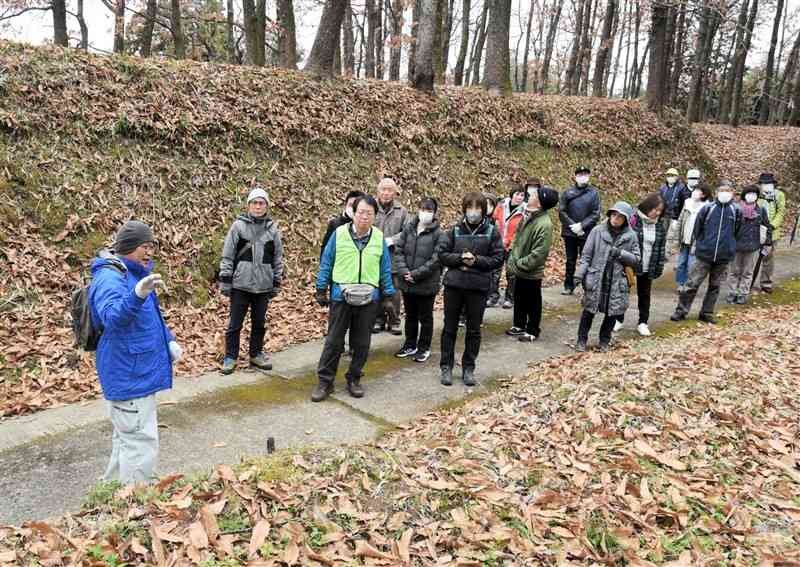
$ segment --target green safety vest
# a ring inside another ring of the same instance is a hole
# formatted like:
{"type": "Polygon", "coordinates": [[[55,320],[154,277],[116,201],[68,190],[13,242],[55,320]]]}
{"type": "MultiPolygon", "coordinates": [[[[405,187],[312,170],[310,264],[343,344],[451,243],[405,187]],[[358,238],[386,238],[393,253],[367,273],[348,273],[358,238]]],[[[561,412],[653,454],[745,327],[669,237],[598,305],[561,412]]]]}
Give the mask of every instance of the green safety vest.
{"type": "Polygon", "coordinates": [[[353,239],[350,229],[350,223],[340,226],[336,231],[336,239],[335,258],[332,276],[333,282],[337,284],[347,284],[366,283],[378,288],[380,284],[380,268],[384,245],[383,233],[379,229],[372,227],[371,236],[366,246],[360,252],[353,239]]]}

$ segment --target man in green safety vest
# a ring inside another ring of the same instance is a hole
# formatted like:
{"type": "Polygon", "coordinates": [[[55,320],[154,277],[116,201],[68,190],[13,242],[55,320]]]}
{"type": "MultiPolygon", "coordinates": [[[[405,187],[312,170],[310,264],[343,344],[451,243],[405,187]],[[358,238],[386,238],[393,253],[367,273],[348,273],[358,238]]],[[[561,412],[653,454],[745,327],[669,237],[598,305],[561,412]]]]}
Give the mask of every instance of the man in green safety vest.
{"type": "Polygon", "coordinates": [[[391,256],[382,232],[373,226],[378,210],[378,204],[374,198],[367,195],[355,200],[353,222],[343,225],[336,229],[326,245],[322,255],[316,286],[316,300],[321,307],[330,307],[327,338],[318,365],[318,383],[311,396],[312,401],[319,402],[327,398],[334,390],[334,381],[344,346],[345,334],[350,331],[350,346],[353,351],[349,369],[346,375],[348,391],[352,397],[361,398],[365,393],[360,381],[370,348],[372,327],[380,309],[391,314],[395,313],[391,298],[396,292],[392,282],[391,265],[391,256]]]}

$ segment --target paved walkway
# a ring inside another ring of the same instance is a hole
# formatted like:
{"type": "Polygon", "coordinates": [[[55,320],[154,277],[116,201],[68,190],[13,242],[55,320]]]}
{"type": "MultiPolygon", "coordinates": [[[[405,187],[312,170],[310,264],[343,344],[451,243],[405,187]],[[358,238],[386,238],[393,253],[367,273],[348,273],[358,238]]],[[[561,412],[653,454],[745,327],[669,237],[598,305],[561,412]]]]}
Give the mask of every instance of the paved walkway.
{"type": "MultiPolygon", "coordinates": [[[[511,311],[499,309],[488,310],[477,374],[480,385],[470,390],[459,384],[446,388],[438,383],[438,357],[436,353],[425,365],[392,357],[402,339],[385,334],[375,337],[364,381],[366,396],[359,400],[348,397],[340,377],[334,397],[323,403],[313,404],[308,399],[315,380],[315,368],[321,349],[321,340],[295,346],[273,356],[275,371],[267,374],[245,371],[224,377],[215,372],[192,379],[178,379],[172,391],[159,395],[161,439],[160,473],[206,469],[220,462],[235,463],[245,456],[265,453],[267,437],[275,437],[277,448],[368,441],[389,428],[440,407],[486,391],[498,379],[524,372],[530,362],[569,351],[575,338],[579,311],[578,297],[563,297],[555,287],[544,290],[545,310],[541,340],[526,345],[503,335],[510,323],[511,311]]],[[[0,423],[0,524],[47,518],[78,509],[83,496],[103,472],[110,450],[110,426],[104,401],[96,401],[54,409],[0,423]]],[[[654,285],[651,329],[667,324],[676,302],[672,272],[666,274],[654,285]]],[[[776,270],[779,281],[800,275],[800,246],[780,252],[776,270]]],[[[639,339],[635,331],[635,310],[630,311],[625,329],[619,333],[618,340],[639,339]]],[[[597,320],[590,336],[590,346],[596,343],[599,324],[597,320]]],[[[436,318],[436,343],[442,321],[436,318]]],[[[691,315],[696,318],[699,298],[691,315]]]]}

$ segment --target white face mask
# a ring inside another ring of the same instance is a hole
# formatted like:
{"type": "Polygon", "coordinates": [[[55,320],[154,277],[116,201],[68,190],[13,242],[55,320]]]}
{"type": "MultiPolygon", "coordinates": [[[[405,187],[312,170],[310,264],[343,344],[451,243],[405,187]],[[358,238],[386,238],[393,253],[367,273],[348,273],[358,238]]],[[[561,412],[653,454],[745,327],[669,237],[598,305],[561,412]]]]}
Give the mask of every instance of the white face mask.
{"type": "Polygon", "coordinates": [[[754,203],[756,202],[758,197],[756,193],[747,193],[745,196],[745,201],[750,204],[754,203]]]}
{"type": "Polygon", "coordinates": [[[476,224],[480,222],[483,217],[483,212],[479,209],[468,209],[465,214],[467,221],[471,224],[476,224]]]}
{"type": "Polygon", "coordinates": [[[717,196],[718,201],[722,204],[726,204],[730,202],[733,196],[731,191],[720,191],[717,196]]]}
{"type": "Polygon", "coordinates": [[[344,211],[344,215],[346,216],[352,220],[354,217],[354,212],[352,206],[347,206],[344,211]]]}
{"type": "Polygon", "coordinates": [[[698,185],[699,181],[698,179],[688,179],[687,181],[687,185],[691,188],[692,188],[698,185]]]}
{"type": "Polygon", "coordinates": [[[765,198],[770,200],[774,199],[775,192],[775,188],[774,184],[762,184],[761,189],[765,198]]]}
{"type": "Polygon", "coordinates": [[[671,186],[675,184],[677,181],[677,177],[673,176],[670,176],[666,177],[667,184],[671,186]]]}
{"type": "Polygon", "coordinates": [[[419,221],[421,224],[428,225],[432,223],[435,214],[431,211],[419,211],[418,214],[419,221]]]}
{"type": "Polygon", "coordinates": [[[696,201],[701,201],[703,197],[703,192],[700,190],[694,190],[692,193],[692,199],[696,201]]]}
{"type": "Polygon", "coordinates": [[[488,205],[487,208],[487,216],[492,216],[492,215],[494,211],[494,205],[488,205]]]}
{"type": "Polygon", "coordinates": [[[577,175],[575,179],[578,186],[584,186],[588,185],[590,178],[588,175],[577,175]]]}

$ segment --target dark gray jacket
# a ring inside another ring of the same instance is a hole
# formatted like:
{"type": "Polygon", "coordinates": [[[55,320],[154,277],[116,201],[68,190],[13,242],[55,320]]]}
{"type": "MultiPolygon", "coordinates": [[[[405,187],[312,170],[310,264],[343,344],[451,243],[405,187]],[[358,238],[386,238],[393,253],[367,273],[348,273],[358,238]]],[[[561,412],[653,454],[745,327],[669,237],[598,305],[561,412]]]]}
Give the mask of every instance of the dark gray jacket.
{"type": "Polygon", "coordinates": [[[397,238],[394,252],[400,289],[405,293],[427,296],[436,295],[440,288],[442,268],[436,252],[442,233],[438,219],[418,234],[419,219],[414,217],[397,238]],[[414,279],[414,284],[406,283],[404,276],[410,272],[414,279]]]}
{"type": "Polygon", "coordinates": [[[760,239],[762,226],[766,228],[767,238],[764,244],[771,245],[772,241],[772,228],[768,220],[768,215],[767,210],[763,207],[756,205],[757,215],[752,219],[748,219],[744,217],[744,210],[742,207],[741,224],[740,229],[736,239],[736,252],[752,252],[758,250],[762,245],[760,239]]]}
{"type": "Polygon", "coordinates": [[[640,250],[636,233],[627,225],[615,241],[608,227],[608,223],[604,222],[596,227],[590,234],[584,247],[575,275],[575,279],[584,283],[583,309],[596,314],[600,308],[604,272],[608,262],[613,262],[608,292],[608,305],[606,314],[610,316],[622,315],[628,308],[630,291],[624,270],[624,266],[636,268],[640,261],[640,250]],[[608,257],[613,246],[621,249],[621,256],[614,261],[608,257]]]}
{"type": "Polygon", "coordinates": [[[570,225],[580,221],[584,231],[583,239],[587,239],[589,234],[599,221],[601,212],[601,202],[597,188],[591,185],[581,188],[574,185],[561,193],[558,209],[561,226],[561,232],[562,236],[576,237],[570,229],[570,225]]]}
{"type": "Polygon", "coordinates": [[[441,263],[447,270],[444,279],[444,285],[460,289],[480,291],[488,293],[491,282],[491,272],[502,267],[505,257],[505,251],[500,233],[494,224],[485,218],[481,225],[475,229],[471,229],[464,220],[454,227],[443,233],[438,248],[438,256],[441,263]],[[476,257],[473,265],[469,267],[464,264],[462,258],[462,253],[468,250],[476,257]]]}
{"type": "Polygon", "coordinates": [[[224,286],[228,285],[235,289],[252,293],[267,293],[280,286],[283,275],[283,249],[279,229],[269,217],[262,220],[253,218],[250,214],[242,214],[232,225],[225,239],[220,266],[220,281],[224,286]]]}

